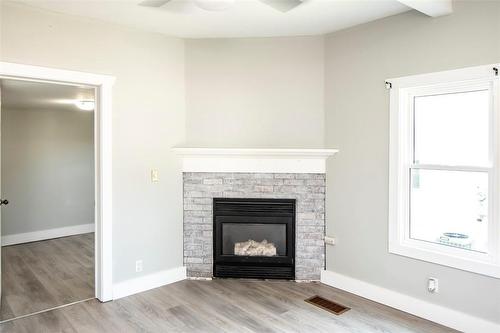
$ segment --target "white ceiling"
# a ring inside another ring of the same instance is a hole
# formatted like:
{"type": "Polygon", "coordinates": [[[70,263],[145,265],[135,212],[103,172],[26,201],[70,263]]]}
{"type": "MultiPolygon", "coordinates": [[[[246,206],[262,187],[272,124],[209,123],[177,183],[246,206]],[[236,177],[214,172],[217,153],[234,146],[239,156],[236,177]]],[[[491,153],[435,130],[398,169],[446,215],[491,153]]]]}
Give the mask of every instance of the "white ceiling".
{"type": "Polygon", "coordinates": [[[218,12],[202,10],[194,4],[192,0],[173,0],[159,8],[144,7],[137,4],[143,0],[18,0],[29,5],[57,12],[93,18],[146,30],[184,38],[250,37],[293,36],[324,34],[406,11],[411,9],[396,0],[306,0],[299,6],[285,13],[276,10],[258,0],[237,0],[231,8],[218,12]]]}
{"type": "Polygon", "coordinates": [[[0,82],[1,92],[1,105],[2,109],[7,108],[19,110],[27,109],[32,110],[51,110],[74,111],[80,110],[74,104],[74,100],[94,100],[94,88],[88,87],[82,87],[58,84],[25,81],[19,80],[2,79],[0,82]]]}

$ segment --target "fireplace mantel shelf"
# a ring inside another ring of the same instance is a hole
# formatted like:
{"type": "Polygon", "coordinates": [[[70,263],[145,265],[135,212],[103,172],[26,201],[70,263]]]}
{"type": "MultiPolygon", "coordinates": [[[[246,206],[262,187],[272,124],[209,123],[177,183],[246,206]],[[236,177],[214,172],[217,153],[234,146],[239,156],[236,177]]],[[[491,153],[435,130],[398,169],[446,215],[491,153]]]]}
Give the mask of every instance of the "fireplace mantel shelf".
{"type": "Polygon", "coordinates": [[[337,149],[292,149],[270,148],[209,148],[177,147],[172,150],[183,158],[183,172],[244,172],[267,173],[325,173],[326,169],[326,159],[331,156],[335,155],[338,151],[337,149]]]}
{"type": "Polygon", "coordinates": [[[203,148],[181,147],[176,147],[172,150],[180,155],[187,156],[266,156],[298,158],[306,158],[310,157],[315,158],[327,158],[337,153],[338,149],[303,149],[281,148],[203,148]]]}

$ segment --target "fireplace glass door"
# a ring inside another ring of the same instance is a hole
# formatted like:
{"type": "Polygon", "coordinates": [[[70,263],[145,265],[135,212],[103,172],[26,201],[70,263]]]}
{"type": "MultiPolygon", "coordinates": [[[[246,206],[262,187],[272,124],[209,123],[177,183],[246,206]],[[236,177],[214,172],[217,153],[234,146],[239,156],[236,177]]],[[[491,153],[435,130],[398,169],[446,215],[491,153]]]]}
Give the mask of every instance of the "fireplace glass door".
{"type": "Polygon", "coordinates": [[[295,233],[295,199],[238,199],[214,198],[214,277],[270,278],[294,279],[295,233]]]}
{"type": "Polygon", "coordinates": [[[286,256],[286,224],[282,224],[236,223],[222,223],[222,255],[252,256],[264,256],[268,257],[281,256],[286,256]]]}

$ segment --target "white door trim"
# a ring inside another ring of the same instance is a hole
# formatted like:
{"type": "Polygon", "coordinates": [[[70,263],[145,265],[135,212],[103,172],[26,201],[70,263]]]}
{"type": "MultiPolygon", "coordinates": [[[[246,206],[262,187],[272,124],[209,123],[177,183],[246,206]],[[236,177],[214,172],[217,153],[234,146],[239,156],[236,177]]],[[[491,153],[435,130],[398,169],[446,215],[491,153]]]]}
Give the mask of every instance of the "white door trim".
{"type": "Polygon", "coordinates": [[[112,87],[116,78],[110,76],[74,71],[27,65],[4,62],[0,62],[0,78],[22,79],[33,81],[48,81],[53,83],[96,86],[95,135],[96,142],[95,151],[95,178],[96,184],[95,203],[95,223],[96,227],[95,258],[95,274],[96,298],[103,302],[113,300],[112,261],[112,87]]]}

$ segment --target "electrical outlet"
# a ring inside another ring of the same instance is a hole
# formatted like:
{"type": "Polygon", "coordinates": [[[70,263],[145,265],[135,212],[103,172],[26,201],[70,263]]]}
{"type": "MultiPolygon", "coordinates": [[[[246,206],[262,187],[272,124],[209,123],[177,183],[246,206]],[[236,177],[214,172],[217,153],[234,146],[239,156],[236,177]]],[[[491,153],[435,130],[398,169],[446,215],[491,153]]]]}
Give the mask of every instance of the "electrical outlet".
{"type": "Polygon", "coordinates": [[[432,293],[438,293],[439,289],[439,283],[438,279],[433,277],[429,277],[428,280],[428,287],[427,287],[429,292],[432,293]]]}
{"type": "Polygon", "coordinates": [[[151,182],[154,183],[158,183],[159,181],[159,173],[158,169],[151,169],[150,178],[151,178],[151,182]]]}
{"type": "Polygon", "coordinates": [[[331,246],[335,245],[335,238],[333,237],[325,236],[324,239],[325,244],[329,245],[333,245],[331,246]]]}
{"type": "Polygon", "coordinates": [[[135,264],[135,271],[138,272],[142,272],[143,268],[143,261],[141,260],[137,260],[135,264]]]}

